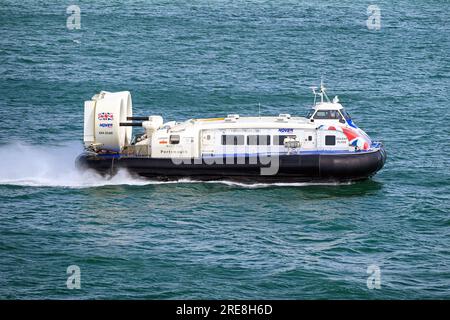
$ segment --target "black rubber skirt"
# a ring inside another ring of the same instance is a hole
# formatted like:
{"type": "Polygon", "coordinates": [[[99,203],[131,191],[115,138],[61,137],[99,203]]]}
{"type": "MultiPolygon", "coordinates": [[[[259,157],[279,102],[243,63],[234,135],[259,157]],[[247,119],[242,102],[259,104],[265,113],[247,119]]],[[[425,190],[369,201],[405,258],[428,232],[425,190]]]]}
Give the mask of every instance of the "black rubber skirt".
{"type": "Polygon", "coordinates": [[[76,163],[80,169],[92,169],[103,175],[113,175],[122,168],[133,174],[152,179],[165,181],[185,179],[204,181],[224,180],[250,183],[255,182],[273,183],[282,182],[329,182],[352,181],[367,179],[377,173],[383,166],[386,160],[386,153],[383,146],[376,150],[365,152],[335,153],[313,153],[286,155],[282,155],[275,157],[239,157],[217,158],[187,159],[173,159],[137,157],[106,154],[84,153],[77,158],[76,163]]]}

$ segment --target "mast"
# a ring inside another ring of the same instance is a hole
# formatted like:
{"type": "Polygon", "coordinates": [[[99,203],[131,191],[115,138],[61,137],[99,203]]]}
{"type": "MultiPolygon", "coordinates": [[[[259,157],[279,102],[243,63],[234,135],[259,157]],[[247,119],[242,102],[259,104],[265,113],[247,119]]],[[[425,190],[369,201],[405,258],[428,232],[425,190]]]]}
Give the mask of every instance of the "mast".
{"type": "Polygon", "coordinates": [[[316,90],[317,90],[317,87],[311,87],[312,90],[314,95],[314,107],[316,104],[317,100],[317,96],[321,97],[320,98],[320,103],[324,103],[324,97],[328,103],[330,100],[327,95],[326,92],[326,88],[323,82],[323,79],[321,79],[321,81],[319,89],[320,89],[318,93],[316,90]]]}

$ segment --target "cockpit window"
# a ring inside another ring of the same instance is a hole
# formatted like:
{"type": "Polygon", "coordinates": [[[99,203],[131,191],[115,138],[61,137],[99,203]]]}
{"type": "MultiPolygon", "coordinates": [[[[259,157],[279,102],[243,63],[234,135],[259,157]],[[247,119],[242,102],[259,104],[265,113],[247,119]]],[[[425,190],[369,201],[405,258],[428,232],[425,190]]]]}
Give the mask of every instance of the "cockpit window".
{"type": "Polygon", "coordinates": [[[341,119],[342,117],[338,110],[321,110],[317,111],[315,115],[314,114],[314,119],[341,119]]]}
{"type": "Polygon", "coordinates": [[[333,119],[338,119],[342,118],[342,117],[338,110],[330,110],[330,118],[333,119]]]}
{"type": "Polygon", "coordinates": [[[311,118],[313,115],[315,110],[313,109],[311,109],[308,113],[306,117],[307,118],[311,118]]]}
{"type": "Polygon", "coordinates": [[[329,111],[319,110],[321,111],[317,111],[314,117],[314,119],[329,119],[329,111]]]}

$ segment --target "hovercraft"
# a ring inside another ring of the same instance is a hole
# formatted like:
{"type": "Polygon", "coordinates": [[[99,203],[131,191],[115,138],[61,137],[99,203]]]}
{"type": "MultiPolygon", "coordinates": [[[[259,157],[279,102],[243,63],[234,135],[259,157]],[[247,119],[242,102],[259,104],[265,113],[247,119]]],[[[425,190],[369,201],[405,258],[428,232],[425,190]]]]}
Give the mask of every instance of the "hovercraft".
{"type": "Polygon", "coordinates": [[[247,183],[260,182],[268,183],[281,182],[340,182],[367,179],[379,171],[386,161],[386,153],[381,142],[372,140],[364,131],[357,127],[336,96],[331,102],[327,95],[325,87],[321,85],[319,90],[313,87],[314,103],[307,117],[296,117],[286,113],[274,116],[241,117],[237,113],[220,118],[192,119],[180,122],[174,121],[165,122],[160,115],[133,117],[131,94],[127,91],[114,93],[102,91],[84,104],[84,138],[85,152],[77,158],[77,167],[85,169],[92,169],[102,174],[113,175],[122,168],[140,176],[163,181],[185,179],[203,181],[228,180],[247,183]],[[133,126],[144,128],[143,132],[132,135],[133,126]]]}

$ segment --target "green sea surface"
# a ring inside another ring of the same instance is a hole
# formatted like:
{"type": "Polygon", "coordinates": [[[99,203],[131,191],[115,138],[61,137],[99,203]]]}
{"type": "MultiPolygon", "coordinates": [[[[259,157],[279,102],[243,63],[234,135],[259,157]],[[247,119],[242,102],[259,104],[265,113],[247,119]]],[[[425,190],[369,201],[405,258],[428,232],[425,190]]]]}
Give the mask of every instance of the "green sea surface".
{"type": "Polygon", "coordinates": [[[449,172],[450,2],[446,1],[227,1],[1,1],[0,13],[0,299],[417,299],[450,299],[450,176],[449,172]],[[135,115],[162,114],[165,120],[223,116],[232,113],[255,116],[261,108],[261,115],[305,115],[314,100],[309,88],[322,80],[353,116],[354,121],[373,138],[384,142],[389,157],[384,168],[371,180],[350,184],[320,185],[299,184],[285,185],[180,182],[160,183],[143,180],[122,172],[110,179],[74,169],[74,159],[82,152],[83,102],[101,90],[112,91],[131,90],[135,115]],[[74,4],[80,6],[80,29],[67,29],[67,7],[74,4]],[[67,267],[75,265],[81,269],[80,289],[67,289],[67,267]],[[368,6],[375,4],[380,8],[380,30],[367,28],[368,6]],[[380,289],[369,287],[375,269],[380,271],[380,289]]]}

